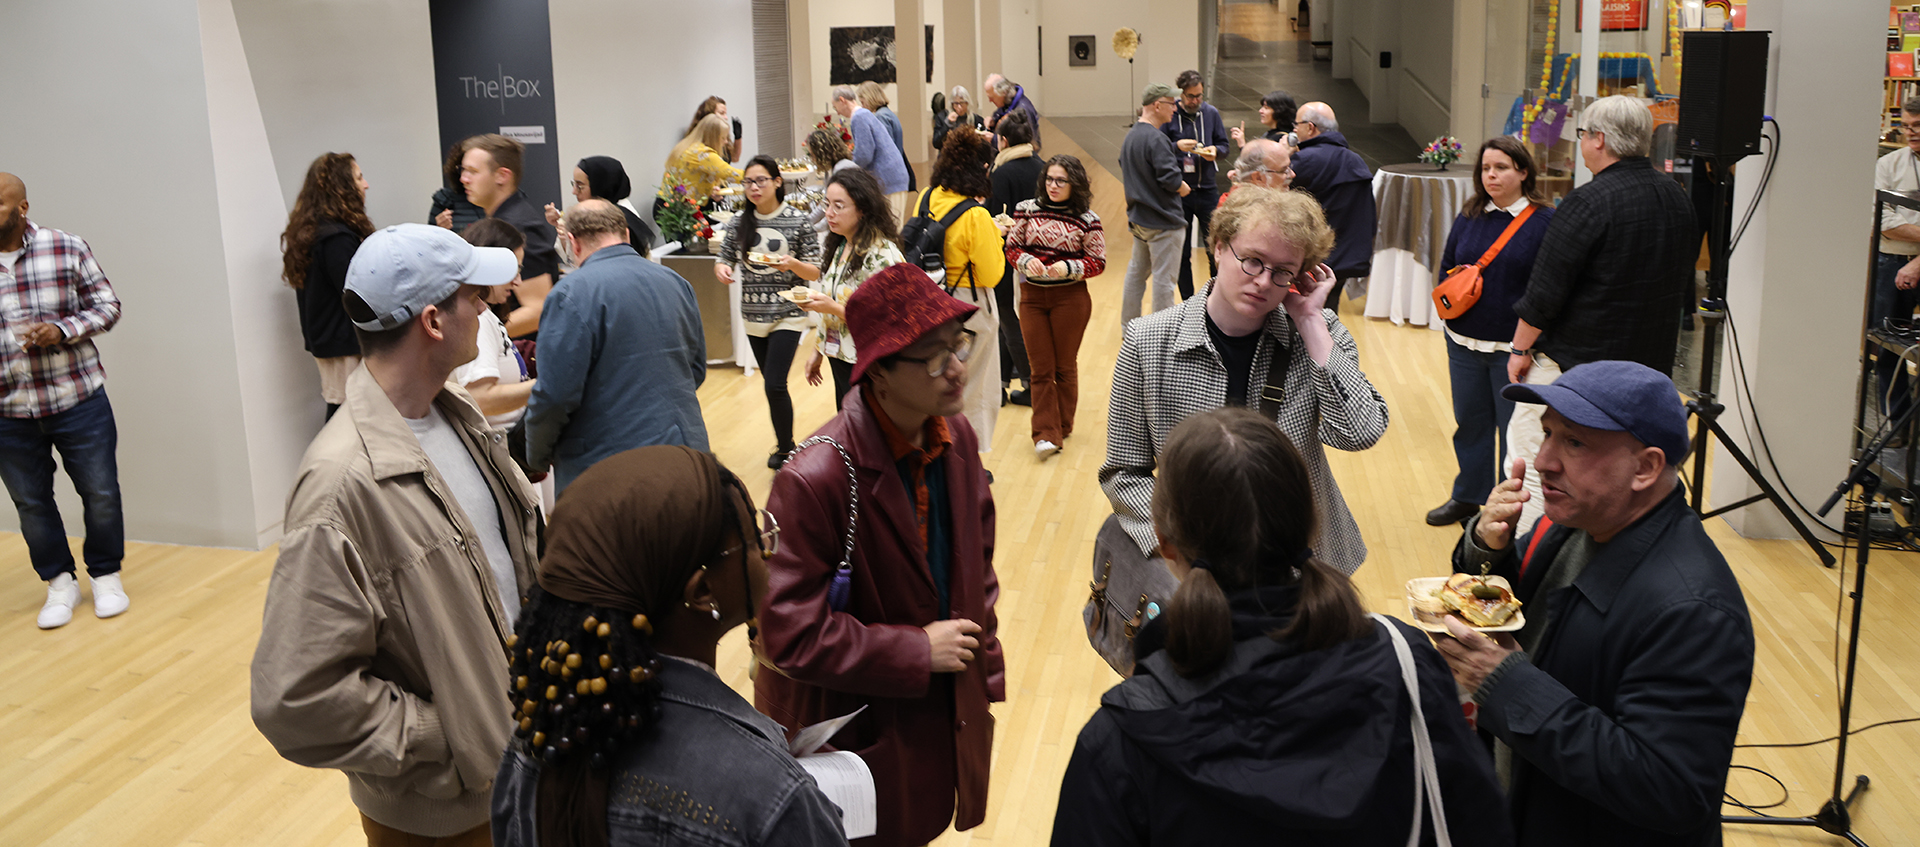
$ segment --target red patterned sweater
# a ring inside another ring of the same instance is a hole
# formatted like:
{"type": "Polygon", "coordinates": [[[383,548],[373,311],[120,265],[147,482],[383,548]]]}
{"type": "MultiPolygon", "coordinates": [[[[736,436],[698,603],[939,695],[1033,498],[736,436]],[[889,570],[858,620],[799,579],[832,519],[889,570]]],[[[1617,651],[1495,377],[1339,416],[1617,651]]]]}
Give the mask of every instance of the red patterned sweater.
{"type": "Polygon", "coordinates": [[[1012,212],[1014,223],[1005,238],[1007,260],[1024,271],[1025,260],[1032,256],[1049,265],[1065,260],[1068,269],[1064,277],[1044,279],[1027,279],[1031,285],[1062,285],[1101,275],[1106,265],[1103,228],[1099,217],[1091,211],[1076,215],[1041,206],[1038,200],[1029,199],[1018,203],[1012,212]]]}

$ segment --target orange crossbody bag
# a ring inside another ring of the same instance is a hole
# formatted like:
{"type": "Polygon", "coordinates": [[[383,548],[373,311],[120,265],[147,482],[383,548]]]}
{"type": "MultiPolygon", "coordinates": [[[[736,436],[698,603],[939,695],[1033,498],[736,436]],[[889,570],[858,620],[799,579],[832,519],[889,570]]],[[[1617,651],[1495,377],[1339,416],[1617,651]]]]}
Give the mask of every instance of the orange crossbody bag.
{"type": "Polygon", "coordinates": [[[1443,281],[1432,290],[1432,297],[1436,311],[1441,318],[1449,320],[1459,317],[1475,305],[1482,295],[1481,273],[1496,257],[1534,211],[1536,206],[1530,203],[1505,229],[1500,236],[1478,261],[1470,265],[1462,265],[1449,270],[1443,281]]]}

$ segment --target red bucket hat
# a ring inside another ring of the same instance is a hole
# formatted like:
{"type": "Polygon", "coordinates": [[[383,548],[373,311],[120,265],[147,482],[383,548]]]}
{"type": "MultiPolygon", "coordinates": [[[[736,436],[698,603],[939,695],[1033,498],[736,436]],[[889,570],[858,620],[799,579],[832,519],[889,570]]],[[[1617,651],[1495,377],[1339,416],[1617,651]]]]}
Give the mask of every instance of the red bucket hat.
{"type": "Polygon", "coordinates": [[[965,319],[979,308],[957,300],[932,281],[923,270],[914,265],[901,263],[883,269],[858,286],[845,305],[848,328],[854,340],[858,358],[850,379],[856,385],[863,378],[868,364],[906,349],[935,328],[954,319],[965,319]]]}

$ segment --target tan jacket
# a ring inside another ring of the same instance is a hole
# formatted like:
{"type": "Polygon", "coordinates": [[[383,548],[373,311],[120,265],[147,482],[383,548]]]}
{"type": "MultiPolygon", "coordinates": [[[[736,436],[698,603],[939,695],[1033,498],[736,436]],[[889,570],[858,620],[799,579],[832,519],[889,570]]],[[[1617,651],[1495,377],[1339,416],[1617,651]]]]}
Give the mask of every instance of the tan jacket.
{"type": "MultiPolygon", "coordinates": [[[[395,407],[363,365],[348,378],[345,405],[308,448],[289,498],[281,550],[269,585],[261,636],[251,669],[252,713],[256,726],[284,757],[300,765],[340,769],[348,775],[351,799],[369,818],[410,833],[443,837],[486,823],[490,788],[511,731],[505,639],[512,632],[476,531],[395,407]]],[[[450,384],[434,402],[461,435],[493,490],[522,593],[532,585],[543,519],[534,490],[465,392],[450,384]]]]}

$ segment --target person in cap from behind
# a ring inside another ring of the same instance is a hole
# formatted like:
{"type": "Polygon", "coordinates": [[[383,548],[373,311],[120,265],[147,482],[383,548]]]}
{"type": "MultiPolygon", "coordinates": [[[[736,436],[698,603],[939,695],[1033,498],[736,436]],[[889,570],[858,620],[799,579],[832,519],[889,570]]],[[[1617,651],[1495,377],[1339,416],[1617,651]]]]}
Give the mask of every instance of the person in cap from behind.
{"type": "Polygon", "coordinates": [[[409,843],[418,836],[448,845],[487,845],[490,789],[511,729],[506,654],[514,620],[535,569],[541,520],[537,495],[467,393],[446,383],[451,372],[476,356],[478,323],[486,287],[511,282],[519,267],[511,250],[472,246],[452,231],[431,225],[403,224],[376,232],[361,245],[349,266],[343,300],[365,360],[348,378],[345,404],[308,447],[293,485],[251,672],[252,718],[280,755],[300,765],[343,770],[370,844],[409,843]]]}
{"type": "Polygon", "coordinates": [[[976,338],[962,324],[978,308],[945,295],[918,267],[902,263],[882,270],[858,287],[846,303],[846,320],[860,354],[840,413],[815,433],[842,446],[857,473],[859,510],[848,578],[835,576],[846,553],[850,493],[848,468],[832,445],[803,446],[773,481],[767,509],[785,530],[771,563],[767,597],[760,613],[763,656],[779,673],[761,672],[755,679],[755,707],[787,728],[798,728],[875,705],[833,739],[837,747],[859,754],[872,772],[879,798],[875,845],[925,845],[951,825],[966,831],[985,817],[993,725],[988,703],[1005,699],[1004,665],[995,612],[998,588],[992,561],[996,513],[973,429],[961,412],[976,338]]]}
{"type": "Polygon", "coordinates": [[[1536,461],[1545,501],[1545,519],[1519,539],[1510,530],[1528,495],[1521,484],[1526,462],[1519,458],[1455,547],[1454,570],[1479,574],[1483,565],[1509,580],[1528,620],[1519,632],[1490,637],[1449,618],[1451,636],[1438,642],[1460,685],[1478,703],[1478,725],[1496,737],[1496,768],[1508,784],[1515,831],[1521,845],[1718,845],[1722,794],[1752,673],[1755,641],[1743,596],[1732,572],[1687,502],[1676,471],[1689,449],[1686,413],[1668,376],[1639,363],[1601,360],[1572,368],[1550,385],[1509,385],[1502,394],[1515,402],[1543,404],[1545,437],[1536,461]]]}

